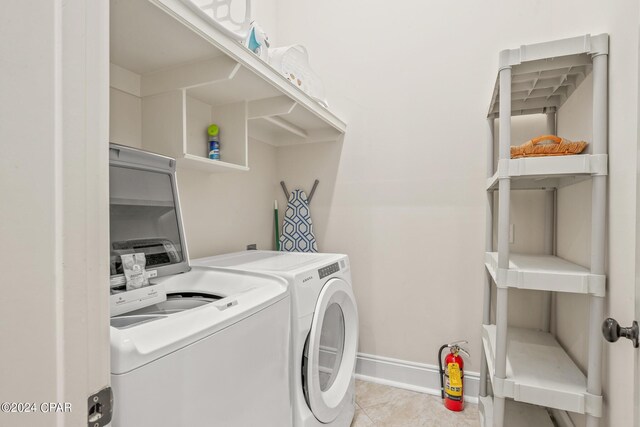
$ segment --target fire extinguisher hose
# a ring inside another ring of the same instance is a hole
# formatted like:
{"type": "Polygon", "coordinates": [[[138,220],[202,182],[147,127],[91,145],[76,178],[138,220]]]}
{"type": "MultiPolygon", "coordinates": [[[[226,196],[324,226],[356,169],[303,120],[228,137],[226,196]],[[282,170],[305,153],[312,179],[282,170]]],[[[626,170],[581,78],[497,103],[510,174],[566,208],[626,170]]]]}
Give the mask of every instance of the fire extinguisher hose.
{"type": "Polygon", "coordinates": [[[445,395],[444,388],[444,371],[442,363],[442,353],[444,349],[448,348],[449,344],[444,344],[446,345],[441,346],[438,353],[438,362],[440,378],[441,386],[441,396],[444,400],[445,395]]]}

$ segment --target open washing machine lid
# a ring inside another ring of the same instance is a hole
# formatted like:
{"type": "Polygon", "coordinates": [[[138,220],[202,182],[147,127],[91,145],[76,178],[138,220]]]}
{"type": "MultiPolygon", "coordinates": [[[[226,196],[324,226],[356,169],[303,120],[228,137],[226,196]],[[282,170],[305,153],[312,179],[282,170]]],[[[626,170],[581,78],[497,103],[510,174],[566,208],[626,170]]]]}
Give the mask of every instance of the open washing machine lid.
{"type": "Polygon", "coordinates": [[[189,271],[188,255],[183,226],[176,177],[176,161],[168,157],[110,143],[109,153],[110,211],[110,272],[112,289],[122,289],[125,284],[122,256],[130,254],[141,253],[145,254],[145,267],[149,277],[162,277],[189,271]]]}
{"type": "Polygon", "coordinates": [[[331,423],[342,413],[345,405],[351,404],[351,396],[348,392],[355,368],[358,338],[358,315],[354,296],[350,286],[343,279],[333,278],[325,284],[318,298],[308,339],[305,345],[303,360],[303,383],[305,399],[314,416],[322,423],[331,423]]]}

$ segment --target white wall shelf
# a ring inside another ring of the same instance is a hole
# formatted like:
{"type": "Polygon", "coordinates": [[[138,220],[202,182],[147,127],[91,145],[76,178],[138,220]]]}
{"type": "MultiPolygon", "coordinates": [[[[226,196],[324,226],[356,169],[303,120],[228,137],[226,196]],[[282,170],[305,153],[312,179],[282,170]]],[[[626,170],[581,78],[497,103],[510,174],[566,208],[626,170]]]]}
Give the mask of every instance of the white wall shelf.
{"type": "Polygon", "coordinates": [[[142,99],[142,140],[136,143],[146,149],[175,157],[183,167],[193,167],[210,172],[248,170],[248,137],[254,138],[275,146],[331,141],[337,141],[345,132],[346,124],[332,112],[318,103],[242,45],[211,25],[179,0],[111,0],[111,41],[112,87],[142,99]],[[221,162],[209,161],[207,144],[206,127],[212,122],[221,126],[221,162]],[[199,156],[206,161],[194,160],[199,156]],[[183,98],[178,105],[178,96],[183,98]]]}
{"type": "Polygon", "coordinates": [[[330,126],[343,133],[346,129],[346,123],[329,110],[322,106],[294,85],[267,63],[261,60],[239,43],[227,37],[217,29],[201,18],[179,0],[148,0],[182,23],[196,34],[205,39],[225,55],[239,63],[253,74],[255,78],[260,78],[276,88],[281,93],[291,98],[325,122],[330,126]]]}
{"type": "Polygon", "coordinates": [[[503,288],[507,287],[534,290],[577,293],[604,296],[606,277],[602,275],[595,275],[585,268],[556,256],[548,255],[527,255],[511,253],[509,259],[509,269],[498,269],[498,252],[487,252],[485,256],[485,265],[496,285],[503,288]]]}
{"type": "Polygon", "coordinates": [[[607,175],[607,154],[594,155],[583,154],[579,155],[509,159],[499,159],[497,171],[487,180],[487,191],[498,191],[498,182],[500,177],[511,177],[511,189],[539,189],[556,188],[572,184],[596,175],[607,175]]]}
{"type": "Polygon", "coordinates": [[[598,427],[602,413],[602,340],[599,326],[604,316],[605,276],[605,218],[606,214],[608,109],[607,93],[608,35],[588,35],[525,46],[500,52],[498,74],[488,110],[486,205],[485,263],[483,317],[483,349],[479,395],[482,401],[493,402],[492,417],[485,425],[499,427],[516,425],[509,421],[509,398],[551,408],[564,419],[568,418],[566,411],[586,414],[587,427],[598,427]],[[590,73],[593,77],[593,136],[588,153],[581,155],[511,159],[511,116],[544,113],[547,117],[547,134],[556,134],[558,110],[590,73]],[[592,183],[591,220],[591,257],[589,270],[556,256],[557,188],[572,184],[590,178],[592,183]],[[587,376],[581,372],[551,333],[552,292],[562,292],[587,294],[590,300],[588,337],[589,341],[587,376]],[[544,255],[522,255],[511,253],[510,232],[511,190],[545,189],[544,255]],[[508,326],[509,287],[542,291],[542,331],[512,328],[508,326]],[[494,123],[497,118],[499,122],[498,163],[494,165],[494,123]],[[497,252],[494,248],[494,193],[498,191],[497,228],[497,252]],[[496,284],[495,325],[492,325],[492,285],[496,284]],[[494,392],[492,399],[488,393],[487,377],[491,380],[494,392]]]}
{"type": "Polygon", "coordinates": [[[580,370],[550,333],[522,328],[509,328],[507,344],[507,377],[501,380],[494,377],[496,338],[496,325],[483,325],[483,343],[493,387],[494,395],[513,399],[517,401],[578,413],[589,413],[601,417],[603,399],[599,396],[591,396],[586,392],[587,382],[586,377],[580,370]]]}
{"type": "Polygon", "coordinates": [[[210,173],[215,172],[247,171],[250,169],[248,167],[235,164],[201,157],[189,154],[186,154],[177,160],[178,165],[188,168],[210,173]]]}
{"type": "MultiPolygon", "coordinates": [[[[505,425],[512,427],[555,427],[547,410],[541,407],[508,400],[506,401],[505,416],[505,425]]],[[[480,423],[482,427],[490,427],[494,425],[493,420],[493,399],[489,396],[479,398],[480,423]]]]}

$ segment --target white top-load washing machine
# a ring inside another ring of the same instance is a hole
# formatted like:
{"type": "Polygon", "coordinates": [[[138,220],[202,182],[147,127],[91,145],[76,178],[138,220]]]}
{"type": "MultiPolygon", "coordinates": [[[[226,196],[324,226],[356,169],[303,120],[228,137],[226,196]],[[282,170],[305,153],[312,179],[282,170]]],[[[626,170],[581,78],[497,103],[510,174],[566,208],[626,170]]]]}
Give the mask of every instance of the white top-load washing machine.
{"type": "Polygon", "coordinates": [[[290,300],[287,281],[274,275],[189,266],[175,179],[175,160],[122,146],[112,145],[110,149],[111,324],[111,378],[114,400],[113,427],[175,427],[216,426],[233,427],[264,426],[279,427],[291,425],[290,379],[290,300]],[[149,285],[128,292],[123,274],[122,255],[144,252],[149,285]]]}
{"type": "Polygon", "coordinates": [[[355,383],[354,378],[358,338],[358,318],[356,302],[352,290],[349,260],[346,255],[331,254],[291,253],[267,251],[248,251],[192,260],[193,265],[222,267],[235,270],[270,273],[284,278],[288,281],[292,297],[292,358],[291,373],[293,404],[293,425],[297,427],[349,427],[353,418],[355,409],[355,383]]]}

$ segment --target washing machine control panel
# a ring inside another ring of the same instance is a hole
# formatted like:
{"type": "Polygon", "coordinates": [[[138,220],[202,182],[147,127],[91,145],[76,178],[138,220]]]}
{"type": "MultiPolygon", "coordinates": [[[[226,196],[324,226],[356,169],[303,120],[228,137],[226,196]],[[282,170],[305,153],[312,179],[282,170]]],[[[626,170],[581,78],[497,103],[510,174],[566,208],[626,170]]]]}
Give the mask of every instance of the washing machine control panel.
{"type": "Polygon", "coordinates": [[[318,271],[320,279],[322,279],[341,270],[340,269],[338,262],[334,263],[319,269],[318,271]]]}

